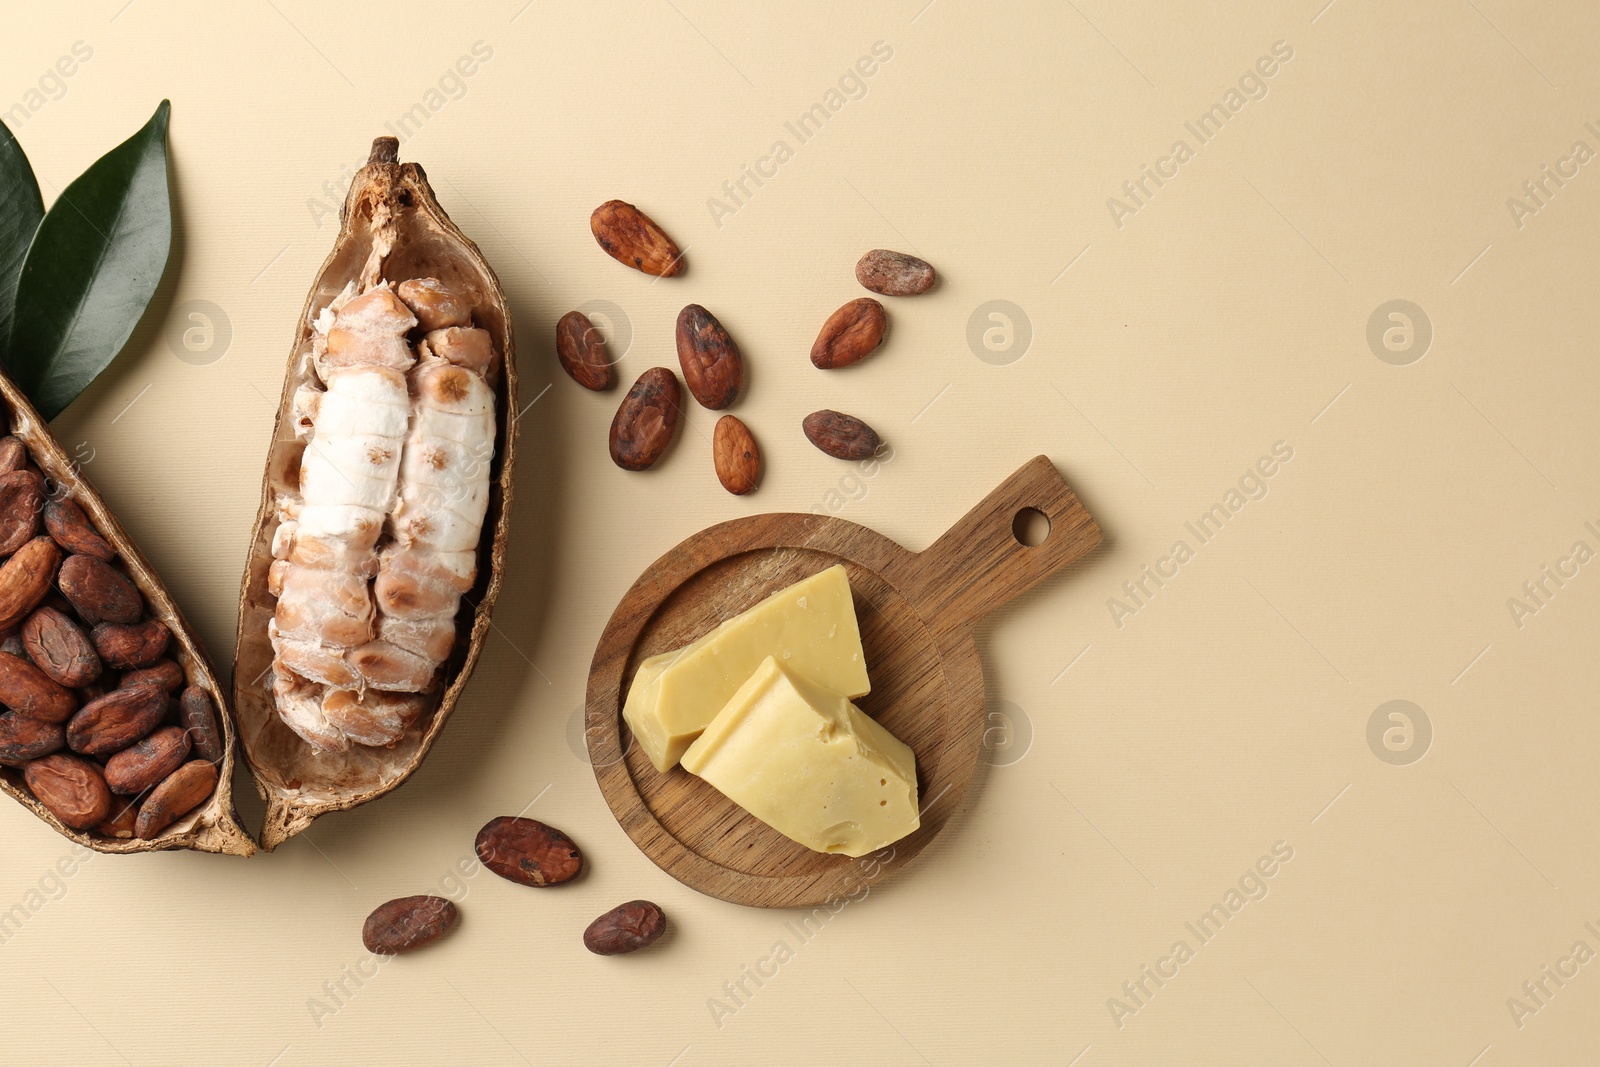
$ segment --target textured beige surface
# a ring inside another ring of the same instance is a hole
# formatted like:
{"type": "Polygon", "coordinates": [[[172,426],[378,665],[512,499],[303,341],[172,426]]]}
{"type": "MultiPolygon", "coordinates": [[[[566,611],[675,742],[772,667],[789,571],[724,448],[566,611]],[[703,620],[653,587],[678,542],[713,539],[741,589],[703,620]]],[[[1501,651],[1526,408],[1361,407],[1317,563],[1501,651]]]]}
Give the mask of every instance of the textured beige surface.
{"type": "Polygon", "coordinates": [[[170,95],[181,261],[126,355],[56,425],[226,666],[240,566],[293,316],[334,232],[330,210],[371,137],[419,103],[402,155],[425,164],[446,207],[499,268],[519,321],[527,413],[510,578],[479,673],[430,762],[394,797],[321,823],[270,857],[103,856],[55,876],[71,848],[14,805],[0,806],[0,909],[13,908],[0,949],[7,1063],[789,1063],[1578,1064],[1593,1061],[1600,962],[1567,962],[1576,941],[1600,952],[1600,868],[1593,846],[1600,580],[1586,564],[1519,621],[1507,602],[1581,542],[1600,551],[1600,481],[1594,473],[1596,164],[1567,163],[1575,140],[1600,151],[1595,8],[1576,2],[1114,4],[826,3],[758,16],[748,3],[325,5],[296,0],[209,5],[99,0],[9,7],[0,46],[0,107],[37,165],[48,198],[170,95]],[[984,627],[998,747],[963,816],[902,876],[820,918],[741,909],[693,894],[656,871],[615,826],[574,743],[591,642],[639,569],[690,531],[750,511],[826,508],[921,548],[1025,458],[1049,452],[1108,532],[1108,547],[984,627]],[[738,406],[769,458],[762,489],[738,500],[718,489],[708,455],[712,415],[697,409],[660,471],[640,477],[611,466],[604,437],[617,396],[588,395],[556,372],[549,337],[560,313],[602,299],[632,321],[623,377],[671,359],[672,318],[685,302],[709,306],[745,348],[751,389],[738,406]],[[892,303],[889,346],[856,369],[823,375],[805,360],[815,329],[856,288],[852,262],[877,245],[923,253],[946,278],[934,295],[892,303]],[[457,870],[484,820],[524,810],[567,829],[591,858],[583,881],[548,893],[457,870]],[[360,920],[382,899],[434,889],[462,901],[464,922],[446,944],[378,968],[360,948],[360,920]],[[611,196],[638,202],[688,248],[689,273],[655,283],[600,254],[585,217],[611,196]],[[894,443],[893,459],[868,478],[808,447],[798,419],[824,405],[863,415],[894,443]],[[665,906],[674,931],[646,955],[601,960],[578,942],[592,916],[640,895],[665,906]],[[1432,726],[1425,759],[1386,763],[1368,743],[1368,720],[1389,700],[1413,701],[1432,726]],[[1391,299],[1425,308],[1432,345],[1408,366],[1377,358],[1367,321],[1391,299]],[[1206,144],[1186,130],[1281,41],[1294,52],[1206,144]],[[893,54],[804,144],[788,128],[881,40],[893,54]],[[1011,301],[1012,348],[988,352],[968,347],[969,318],[988,300],[1011,301]],[[215,306],[232,330],[225,350],[174,356],[190,311],[215,306]],[[1146,165],[1177,171],[1119,220],[1106,205],[1146,165]],[[774,175],[715,219],[706,202],[748,165],[774,175]],[[1255,894],[1206,942],[1187,928],[1239,886],[1255,894]],[[1518,215],[1506,203],[1547,165],[1577,173],[1518,215]],[[70,77],[27,95],[78,40],[94,53],[70,77]],[[1186,527],[1216,503],[1242,505],[1205,544],[1186,527]],[[1121,591],[1150,565],[1177,574],[1137,605],[1121,591]],[[1546,966],[1574,970],[1539,1001],[1522,991],[1546,966]],[[467,78],[448,74],[476,43],[493,53],[467,78]]]}

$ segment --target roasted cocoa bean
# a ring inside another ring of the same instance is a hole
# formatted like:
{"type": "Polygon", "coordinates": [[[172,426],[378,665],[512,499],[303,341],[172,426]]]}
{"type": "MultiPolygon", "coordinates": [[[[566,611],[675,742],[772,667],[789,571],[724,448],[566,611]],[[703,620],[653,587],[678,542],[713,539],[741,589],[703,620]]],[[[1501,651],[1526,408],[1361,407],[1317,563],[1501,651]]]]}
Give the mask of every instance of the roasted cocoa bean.
{"type": "Polygon", "coordinates": [[[41,478],[26,469],[0,476],[0,555],[11,555],[38,533],[40,516],[45,496],[45,486],[41,478]]]}
{"type": "Polygon", "coordinates": [[[895,296],[909,296],[927,292],[936,282],[937,276],[933,267],[922,259],[902,253],[877,248],[864,254],[856,265],[855,276],[862,286],[880,294],[895,296]]]}
{"type": "Polygon", "coordinates": [[[36,799],[48,809],[63,825],[75,830],[88,830],[106,819],[111,809],[111,795],[99,768],[88,761],[64,754],[53,754],[28,764],[24,771],[24,781],[36,799]]]}
{"type": "Polygon", "coordinates": [[[655,367],[645,371],[631,388],[616,413],[610,431],[610,454],[616,464],[626,470],[637,471],[647,469],[660,459],[672,441],[681,415],[681,390],[676,376],[667,368],[655,367]]]}
{"type": "Polygon", "coordinates": [[[49,537],[37,537],[27,542],[0,567],[0,630],[17,626],[41,601],[50,589],[61,560],[61,551],[49,537]]]}
{"type": "Polygon", "coordinates": [[[179,700],[179,721],[191,738],[195,756],[216,764],[221,764],[226,751],[213,699],[207,691],[197,686],[191,685],[184,689],[179,700]]]}
{"type": "Polygon", "coordinates": [[[170,631],[160,620],[151,618],[132,625],[104,623],[94,627],[91,636],[96,651],[105,665],[122,670],[146,667],[154,663],[165,654],[170,640],[170,631]]]}
{"type": "Polygon", "coordinates": [[[364,946],[371,952],[390,955],[408,952],[434,942],[447,933],[456,925],[459,915],[456,905],[447,899],[428,895],[418,895],[391,900],[381,905],[370,914],[363,925],[362,938],[364,946]]]}
{"type": "Polygon", "coordinates": [[[578,846],[563,832],[536,820],[519,817],[499,817],[486,824],[478,834],[475,843],[476,854],[486,867],[501,877],[529,886],[544,887],[560,884],[573,879],[582,869],[582,856],[578,846]]]}
{"type": "Polygon", "coordinates": [[[583,939],[585,945],[591,952],[602,955],[630,953],[646,947],[658,939],[666,930],[666,916],[659,906],[647,900],[634,900],[618,906],[595,919],[584,932],[583,939]]]}
{"type": "Polygon", "coordinates": [[[581,386],[594,391],[603,391],[612,387],[615,380],[613,365],[604,339],[588,317],[576,310],[561,317],[556,326],[556,348],[559,362],[565,371],[581,386]]]}
{"type": "Polygon", "coordinates": [[[116,559],[116,551],[96,530],[79,504],[70,498],[48,501],[43,508],[44,526],[51,537],[65,552],[86,555],[107,562],[116,559]]]}
{"type": "Polygon", "coordinates": [[[18,714],[52,723],[63,723],[78,709],[78,703],[71,691],[59,684],[25,658],[0,651],[0,703],[18,714]]]}
{"type": "Polygon", "coordinates": [[[812,347],[810,357],[813,365],[821,369],[834,369],[846,367],[858,362],[882,344],[887,324],[886,312],[882,304],[871,298],[858,298],[837,309],[826,321],[812,347]]]}
{"type": "Polygon", "coordinates": [[[0,714],[0,765],[18,767],[57,751],[65,746],[65,731],[62,725],[45,722],[12,713],[0,714]]]}
{"type": "Polygon", "coordinates": [[[859,418],[825,409],[807,416],[803,421],[803,429],[806,436],[818,449],[835,458],[850,460],[861,460],[873,456],[881,446],[881,440],[875,431],[859,418]]]}
{"type": "Polygon", "coordinates": [[[91,756],[107,756],[126,748],[150,734],[166,716],[172,701],[165,691],[151,687],[139,687],[131,689],[113,691],[85,705],[67,723],[67,742],[72,751],[91,756]]]}
{"type": "Polygon", "coordinates": [[[69,687],[84,686],[98,678],[104,669],[90,639],[76,623],[62,612],[52,607],[40,605],[23,621],[20,633],[22,644],[33,664],[59,684],[69,687]]]}
{"type": "Polygon", "coordinates": [[[191,741],[185,730],[178,725],[159,729],[143,740],[113,755],[106,761],[104,775],[107,785],[115,794],[134,795],[153,788],[185,762],[191,750],[191,741]]]}
{"type": "Polygon", "coordinates": [[[676,346],[685,385],[700,404],[715,411],[725,408],[736,399],[743,382],[743,363],[741,351],[715,316],[698,304],[690,304],[682,309],[676,321],[676,346]]]}
{"type": "Polygon", "coordinates": [[[635,206],[620,200],[611,200],[599,206],[591,215],[591,230],[597,242],[606,253],[624,264],[654,276],[669,277],[681,273],[685,265],[683,257],[677,246],[657,224],[635,206]]]}
{"type": "Polygon", "coordinates": [[[94,556],[75,554],[67,557],[61,565],[58,584],[62,593],[71,603],[79,616],[88,624],[111,623],[130,625],[139,621],[144,611],[143,599],[137,588],[126,575],[94,556]]]}
{"type": "Polygon", "coordinates": [[[721,485],[733,495],[745,495],[757,487],[761,469],[761,457],[755,441],[747,426],[735,416],[723,415],[716,424],[713,435],[713,454],[714,468],[721,485]]]}
{"type": "Polygon", "coordinates": [[[170,692],[175,692],[184,686],[186,679],[182,668],[171,659],[161,659],[147,667],[129,671],[121,676],[118,687],[126,689],[141,685],[158,687],[170,692]]]}
{"type": "Polygon", "coordinates": [[[136,823],[136,836],[144,840],[152,839],[209,798],[215,790],[219,778],[217,768],[212,764],[203,760],[191,760],[181,766],[157,786],[142,804],[136,823]]]}

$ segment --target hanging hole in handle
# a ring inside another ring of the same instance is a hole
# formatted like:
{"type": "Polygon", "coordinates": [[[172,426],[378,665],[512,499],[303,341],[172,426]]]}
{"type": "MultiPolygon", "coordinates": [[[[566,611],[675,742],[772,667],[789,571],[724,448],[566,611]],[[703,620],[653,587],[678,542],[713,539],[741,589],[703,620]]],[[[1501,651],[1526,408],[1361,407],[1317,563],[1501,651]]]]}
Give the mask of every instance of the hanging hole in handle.
{"type": "Polygon", "coordinates": [[[1030,507],[1026,507],[1019,510],[1014,517],[1012,527],[1013,535],[1019,544],[1029,547],[1034,547],[1043,543],[1050,533],[1051,525],[1049,518],[1040,510],[1030,507]]]}

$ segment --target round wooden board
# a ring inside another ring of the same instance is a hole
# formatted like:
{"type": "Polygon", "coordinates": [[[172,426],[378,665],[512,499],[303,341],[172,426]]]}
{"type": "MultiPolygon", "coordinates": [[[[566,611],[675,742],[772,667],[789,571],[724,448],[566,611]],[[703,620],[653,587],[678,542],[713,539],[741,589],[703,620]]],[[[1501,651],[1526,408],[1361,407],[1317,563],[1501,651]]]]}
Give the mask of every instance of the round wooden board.
{"type": "Polygon", "coordinates": [[[651,565],[622,599],[598,642],[587,689],[586,729],[591,761],[608,804],[629,836],[659,866],[692,888],[734,903],[767,907],[809,906],[845,897],[911,862],[958,808],[980,756],[985,700],[982,665],[971,631],[976,620],[1094,548],[1101,532],[1047,458],[1041,455],[1022,467],[927,550],[915,554],[868,528],[835,517],[770,513],[721,523],[685,540],[651,565]],[[660,774],[632,739],[620,715],[628,683],[645,657],[680,647],[774,592],[838,562],[846,566],[873,690],[856,703],[912,748],[917,760],[922,826],[910,836],[860,859],[812,852],[760,822],[708,784],[678,767],[660,774]],[[1038,545],[1026,545],[1012,532],[1017,514],[1032,507],[1048,517],[1051,531],[1038,545]]]}

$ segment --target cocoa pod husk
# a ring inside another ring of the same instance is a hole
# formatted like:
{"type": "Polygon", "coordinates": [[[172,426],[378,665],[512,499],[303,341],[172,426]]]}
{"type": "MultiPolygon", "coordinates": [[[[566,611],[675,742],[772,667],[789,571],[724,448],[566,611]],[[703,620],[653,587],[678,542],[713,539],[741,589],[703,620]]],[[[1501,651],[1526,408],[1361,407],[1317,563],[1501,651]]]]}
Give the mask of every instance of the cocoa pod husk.
{"type": "Polygon", "coordinates": [[[65,826],[75,830],[86,830],[100,823],[109,815],[111,808],[111,795],[99,768],[90,762],[70,755],[57,753],[28,764],[24,771],[24,781],[35,798],[65,826]]]}
{"type": "Polygon", "coordinates": [[[839,369],[857,363],[882,344],[887,326],[886,312],[882,304],[871,298],[858,298],[843,305],[827,319],[811,349],[810,357],[813,365],[821,369],[839,369]]]}
{"type": "Polygon", "coordinates": [[[143,600],[138,590],[127,576],[104,561],[90,555],[72,554],[61,563],[58,587],[82,620],[92,626],[104,623],[130,625],[139,621],[144,611],[143,600]]]}
{"type": "Polygon", "coordinates": [[[655,903],[645,900],[633,900],[620,905],[596,918],[584,932],[583,941],[588,950],[601,956],[630,953],[646,947],[660,938],[665,931],[667,922],[664,911],[655,903]]]}
{"type": "Polygon", "coordinates": [[[21,642],[29,658],[35,666],[61,685],[74,688],[86,685],[100,676],[103,666],[88,636],[76,622],[56,608],[41,604],[23,621],[20,631],[21,642]]]}
{"type": "Polygon", "coordinates": [[[181,766],[152,790],[141,806],[136,822],[135,834],[139,839],[148,840],[154,838],[176,821],[195,809],[213,794],[219,781],[217,768],[205,760],[191,760],[181,766]]]}
{"type": "Polygon", "coordinates": [[[0,567],[0,629],[8,629],[18,625],[40,602],[50,590],[61,561],[61,551],[49,537],[36,537],[25,544],[0,567]]]}
{"type": "Polygon", "coordinates": [[[12,554],[38,533],[40,525],[40,515],[45,499],[45,486],[41,476],[27,470],[20,470],[0,476],[0,556],[12,554]]]}
{"type": "Polygon", "coordinates": [[[186,731],[179,725],[160,728],[134,745],[112,755],[105,763],[104,776],[108,786],[115,794],[136,795],[152,789],[185,762],[191,750],[191,741],[186,731]]]}
{"type": "Polygon", "coordinates": [[[676,346],[685,385],[701,405],[714,411],[726,408],[736,399],[743,383],[743,361],[741,352],[717,318],[699,304],[690,304],[682,309],[676,321],[676,346]]]}
{"type": "Polygon", "coordinates": [[[591,216],[591,230],[597,242],[606,253],[626,265],[660,278],[674,276],[684,271],[685,261],[677,246],[660,226],[635,206],[620,200],[610,200],[596,208],[591,216]]]}
{"type": "Polygon", "coordinates": [[[681,389],[675,375],[667,368],[655,367],[645,371],[631,388],[619,407],[610,430],[610,454],[616,465],[632,472],[647,469],[659,460],[671,444],[681,417],[681,389]]]}
{"type": "Polygon", "coordinates": [[[108,756],[132,745],[150,734],[166,716],[172,699],[163,691],[150,686],[124,690],[115,690],[85,705],[67,722],[67,744],[74,752],[95,757],[108,756]]]}
{"type": "Polygon", "coordinates": [[[592,391],[603,391],[611,388],[615,381],[614,371],[605,340],[586,315],[576,310],[563,315],[556,325],[556,348],[559,362],[568,375],[581,386],[592,391]]]}
{"type": "Polygon", "coordinates": [[[25,658],[0,651],[0,703],[18,714],[50,723],[61,723],[69,719],[78,708],[78,703],[73,693],[52,679],[43,671],[25,658]]]}
{"type": "Polygon", "coordinates": [[[723,415],[717,423],[713,435],[713,454],[714,468],[720,483],[730,494],[743,495],[753,491],[758,486],[761,469],[761,456],[754,438],[746,425],[734,415],[723,415]]]}
{"type": "Polygon", "coordinates": [[[43,518],[46,531],[65,552],[90,556],[109,563],[116,558],[117,552],[93,527],[83,509],[74,499],[65,498],[58,500],[52,499],[43,506],[43,518]]]}
{"type": "Polygon", "coordinates": [[[390,900],[379,906],[365,920],[362,932],[363,945],[371,952],[387,955],[394,955],[412,951],[432,943],[451,931],[458,921],[459,911],[453,902],[437,896],[419,895],[390,900]]]}
{"type": "Polygon", "coordinates": [[[161,658],[167,650],[171,635],[166,626],[158,619],[147,619],[131,625],[105,623],[95,626],[90,635],[97,653],[105,665],[118,670],[131,670],[149,666],[161,658]]]}
{"type": "Polygon", "coordinates": [[[872,457],[881,446],[881,439],[873,429],[858,418],[835,411],[824,409],[807,416],[803,421],[803,429],[806,436],[818,449],[833,457],[848,460],[860,460],[872,457]]]}
{"type": "Polygon", "coordinates": [[[547,887],[570,881],[581,871],[583,860],[578,846],[564,832],[536,820],[522,817],[499,817],[492,820],[481,829],[475,841],[476,854],[485,867],[503,878],[528,886],[547,887]]]}

